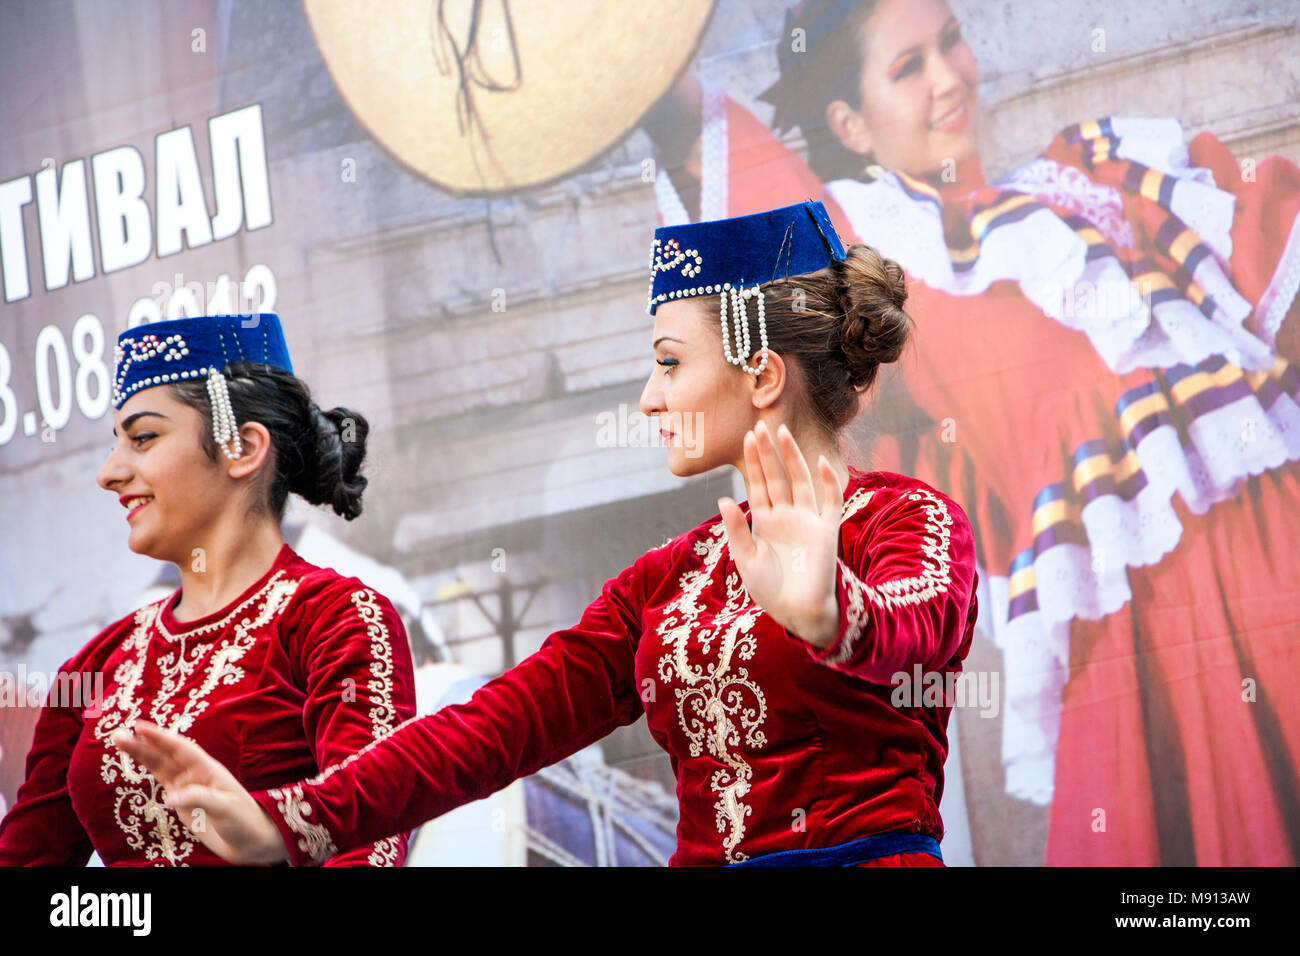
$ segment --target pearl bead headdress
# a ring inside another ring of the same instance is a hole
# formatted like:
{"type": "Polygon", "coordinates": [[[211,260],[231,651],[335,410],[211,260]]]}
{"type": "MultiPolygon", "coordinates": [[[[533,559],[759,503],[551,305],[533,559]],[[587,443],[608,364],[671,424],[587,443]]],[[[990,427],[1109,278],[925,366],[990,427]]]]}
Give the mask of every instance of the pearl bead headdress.
{"type": "Polygon", "coordinates": [[[293,370],[278,315],[271,313],[244,315],[220,315],[160,321],[137,326],[119,334],[115,350],[114,407],[119,408],[136,391],[174,382],[205,379],[212,412],[212,429],[214,440],[232,461],[241,457],[242,448],[224,369],[233,362],[244,361],[276,367],[292,374],[293,370]]]}
{"type": "Polygon", "coordinates": [[[229,459],[236,460],[242,456],[242,445],[238,430],[238,425],[229,396],[227,379],[221,371],[213,368],[209,372],[207,383],[213,422],[213,438],[229,459]]]}
{"type": "Polygon", "coordinates": [[[718,294],[724,359],[756,377],[767,367],[768,355],[764,292],[759,282],[795,276],[825,268],[831,261],[844,259],[847,254],[821,202],[810,201],[757,214],[707,222],[659,227],[651,244],[647,312],[653,316],[658,305],[670,300],[718,294]],[[747,302],[755,298],[759,349],[752,353],[747,302]],[[754,354],[761,356],[757,366],[748,364],[754,354]]]}

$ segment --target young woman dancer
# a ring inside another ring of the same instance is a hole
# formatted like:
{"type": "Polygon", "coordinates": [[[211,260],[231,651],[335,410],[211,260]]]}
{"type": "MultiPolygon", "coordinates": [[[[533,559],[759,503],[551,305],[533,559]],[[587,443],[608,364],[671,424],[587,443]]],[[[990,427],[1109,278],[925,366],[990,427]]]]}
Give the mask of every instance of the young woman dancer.
{"type": "MultiPolygon", "coordinates": [[[[276,314],[180,319],[137,326],[118,337],[114,391],[116,441],[100,472],[99,483],[125,507],[131,551],[178,565],[183,586],[169,598],[145,606],[107,627],[64,665],[37,723],[22,785],[0,828],[0,865],[84,865],[95,850],[106,865],[224,865],[224,861],[193,838],[185,819],[163,804],[159,780],[109,742],[113,732],[141,716],[201,744],[233,778],[254,789],[285,784],[321,770],[387,734],[415,713],[412,664],[403,625],[391,602],[357,580],[305,562],[283,541],[279,524],[290,491],[352,520],[360,514],[367,421],[348,408],[320,409],[293,371],[276,314]],[[92,700],[84,691],[101,681],[103,696],[92,700]]],[[[333,865],[401,865],[407,836],[396,829],[330,860],[333,865]]]]}
{"type": "Polygon", "coordinates": [[[897,361],[910,329],[902,270],[864,245],[844,249],[820,203],[808,202],[742,218],[659,229],[652,246],[649,302],[656,364],[640,400],[643,412],[659,417],[674,475],[691,475],[731,464],[745,477],[748,502],[719,501],[720,513],[644,556],[608,582],[575,626],[552,634],[537,653],[478,690],[470,701],[411,722],[308,782],[250,793],[197,743],[142,722],[116,738],[124,750],[152,769],[183,816],[202,808],[207,828],[197,837],[233,861],[311,864],[478,799],[646,715],[652,735],[671,757],[681,808],[674,865],[745,864],[942,865],[940,803],[952,697],[939,692],[967,654],[976,615],[974,549],[967,517],[953,501],[914,478],[848,467],[836,442],[883,363],[897,361]]]}
{"type": "Polygon", "coordinates": [[[910,473],[963,501],[975,529],[986,592],[984,627],[1003,653],[1007,690],[1002,741],[1008,791],[1050,809],[1044,860],[1051,865],[1296,865],[1300,852],[1300,710],[1287,704],[1300,677],[1295,568],[1287,549],[1300,532],[1300,169],[1280,155],[1243,164],[1208,130],[1187,142],[1176,118],[1105,117],[1060,129],[1044,151],[991,182],[985,179],[977,132],[980,120],[978,64],[945,0],[807,0],[790,13],[778,52],[780,79],[767,93],[778,128],[799,126],[809,144],[808,159],[788,149],[736,101],[686,78],[648,121],[661,149],[660,208],[666,222],[680,221],[698,198],[704,217],[734,216],[805,197],[822,197],[841,234],[879,249],[905,269],[920,328],[888,406],[915,410],[872,449],[877,467],[910,473]],[[789,36],[803,29],[808,52],[792,52],[789,36]]]}

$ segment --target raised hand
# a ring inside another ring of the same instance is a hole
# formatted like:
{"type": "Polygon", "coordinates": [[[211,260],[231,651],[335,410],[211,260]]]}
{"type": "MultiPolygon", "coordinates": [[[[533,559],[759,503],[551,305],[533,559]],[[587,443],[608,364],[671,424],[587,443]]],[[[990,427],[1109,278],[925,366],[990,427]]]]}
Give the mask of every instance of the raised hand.
{"type": "Polygon", "coordinates": [[[134,722],[134,736],[118,730],[111,738],[115,746],[151,772],[166,792],[165,804],[177,813],[182,823],[195,837],[216,854],[233,863],[275,863],[289,858],[276,826],[249,793],[227,769],[195,743],[180,735],[143,720],[134,722]]]}
{"type": "Polygon", "coordinates": [[[774,437],[763,421],[745,436],[744,449],[752,529],[738,505],[728,497],[718,500],[730,551],[749,596],[788,631],[817,647],[828,647],[836,639],[839,620],[835,586],[837,553],[844,491],[834,470],[824,456],[819,456],[818,468],[823,490],[823,506],[819,511],[812,474],[790,431],[782,424],[774,437]]]}

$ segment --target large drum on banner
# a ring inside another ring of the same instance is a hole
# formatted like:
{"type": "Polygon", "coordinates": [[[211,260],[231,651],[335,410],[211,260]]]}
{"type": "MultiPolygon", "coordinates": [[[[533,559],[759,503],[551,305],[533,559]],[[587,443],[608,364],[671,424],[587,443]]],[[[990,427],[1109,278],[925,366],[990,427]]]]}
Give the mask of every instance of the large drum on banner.
{"type": "Polygon", "coordinates": [[[304,0],[319,49],[343,97],[362,125],[400,162],[441,187],[460,194],[503,193],[537,186],[569,175],[619,142],[676,80],[693,57],[713,8],[712,0],[566,0],[562,3],[521,0],[304,0]]]}

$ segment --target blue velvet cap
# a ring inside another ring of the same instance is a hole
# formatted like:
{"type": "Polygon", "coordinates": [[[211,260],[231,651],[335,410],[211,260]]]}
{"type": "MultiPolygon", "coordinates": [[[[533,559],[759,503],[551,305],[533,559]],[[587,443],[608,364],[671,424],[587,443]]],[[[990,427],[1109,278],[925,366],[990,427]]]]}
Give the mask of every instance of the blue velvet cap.
{"type": "Polygon", "coordinates": [[[843,260],[847,254],[821,201],[810,201],[735,218],[656,228],[650,256],[651,279],[647,310],[652,316],[658,305],[667,300],[718,293],[729,287],[744,288],[820,270],[835,260],[843,260]]]}
{"type": "Polygon", "coordinates": [[[221,371],[232,362],[245,361],[274,366],[292,374],[293,370],[278,315],[270,312],[244,315],[223,315],[166,320],[135,326],[119,334],[115,350],[114,408],[119,408],[137,390],[184,380],[205,380],[212,368],[221,371]]]}

